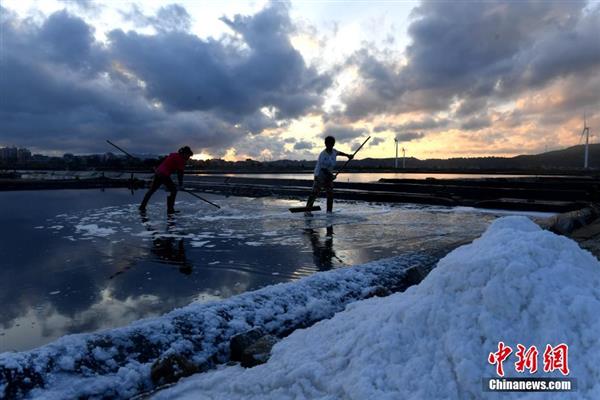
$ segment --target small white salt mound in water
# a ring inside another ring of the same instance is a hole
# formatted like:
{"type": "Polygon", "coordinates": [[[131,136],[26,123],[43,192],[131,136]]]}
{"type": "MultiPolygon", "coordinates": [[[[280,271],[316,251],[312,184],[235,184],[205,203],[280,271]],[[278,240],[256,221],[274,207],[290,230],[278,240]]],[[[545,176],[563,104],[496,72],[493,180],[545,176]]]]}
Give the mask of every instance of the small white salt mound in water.
{"type": "Polygon", "coordinates": [[[86,236],[108,237],[116,232],[113,228],[104,228],[100,227],[96,224],[80,224],[75,226],[77,233],[82,233],[86,236]]]}
{"type": "Polygon", "coordinates": [[[297,331],[276,345],[267,364],[253,368],[229,367],[191,377],[175,386],[156,395],[156,399],[411,399],[548,398],[548,393],[487,393],[482,391],[482,378],[496,376],[495,366],[488,363],[488,354],[497,351],[500,340],[515,350],[504,364],[505,375],[525,377],[530,373],[519,374],[515,370],[517,343],[539,349],[538,370],[534,377],[562,376],[559,371],[543,372],[543,352],[547,344],[555,346],[563,342],[569,346],[569,377],[577,379],[578,391],[559,394],[560,398],[600,399],[600,263],[589,253],[580,249],[575,242],[541,229],[525,217],[507,217],[496,220],[482,237],[446,256],[422,283],[404,292],[384,298],[376,298],[352,304],[344,311],[305,330],[297,331]]]}

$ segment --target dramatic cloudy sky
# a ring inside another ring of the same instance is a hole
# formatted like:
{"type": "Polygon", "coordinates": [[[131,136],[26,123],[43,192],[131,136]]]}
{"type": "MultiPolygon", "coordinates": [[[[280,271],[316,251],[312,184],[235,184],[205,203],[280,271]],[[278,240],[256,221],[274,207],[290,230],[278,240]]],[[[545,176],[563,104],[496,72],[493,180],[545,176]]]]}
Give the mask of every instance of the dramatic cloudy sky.
{"type": "Polygon", "coordinates": [[[107,152],[106,139],[110,139],[135,152],[166,153],[188,143],[200,156],[233,159],[311,159],[322,147],[323,137],[331,133],[338,138],[338,148],[349,152],[367,135],[374,137],[361,157],[393,157],[396,137],[409,155],[424,158],[532,153],[578,144],[585,112],[593,134],[600,132],[600,1],[563,0],[559,1],[320,1],[278,2],[256,1],[114,1],[0,0],[0,146],[22,146],[47,154],[107,152]]]}

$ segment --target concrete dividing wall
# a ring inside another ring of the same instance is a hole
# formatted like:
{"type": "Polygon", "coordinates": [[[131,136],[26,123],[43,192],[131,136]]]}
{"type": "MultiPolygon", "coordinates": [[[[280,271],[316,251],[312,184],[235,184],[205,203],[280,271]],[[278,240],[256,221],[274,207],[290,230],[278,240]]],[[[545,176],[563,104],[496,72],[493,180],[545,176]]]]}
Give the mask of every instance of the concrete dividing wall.
{"type": "MultiPolygon", "coordinates": [[[[568,183],[562,181],[542,182],[501,179],[491,179],[479,180],[412,180],[390,183],[357,183],[335,182],[335,197],[339,199],[397,203],[413,203],[452,206],[464,206],[512,210],[554,212],[566,212],[581,209],[598,196],[595,186],[579,181],[568,183]]],[[[311,191],[312,181],[308,180],[248,178],[243,177],[206,176],[186,176],[186,185],[199,191],[256,197],[273,195],[306,198],[311,191]]]]}
{"type": "Polygon", "coordinates": [[[578,229],[590,224],[600,216],[600,206],[597,204],[591,204],[586,207],[576,210],[559,214],[546,220],[543,225],[544,228],[550,230],[555,233],[563,235],[568,235],[578,229]]]}

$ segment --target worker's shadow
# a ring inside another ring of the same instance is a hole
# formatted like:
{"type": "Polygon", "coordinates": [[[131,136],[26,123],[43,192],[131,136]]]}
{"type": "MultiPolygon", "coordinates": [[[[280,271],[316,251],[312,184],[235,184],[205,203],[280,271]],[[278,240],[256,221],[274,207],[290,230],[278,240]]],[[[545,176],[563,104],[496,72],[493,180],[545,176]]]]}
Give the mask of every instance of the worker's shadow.
{"type": "Polygon", "coordinates": [[[317,229],[310,227],[304,229],[304,235],[308,238],[312,248],[313,256],[313,261],[315,265],[320,271],[324,271],[332,269],[334,265],[334,259],[338,260],[341,264],[345,263],[336,254],[333,248],[333,238],[334,234],[333,229],[333,225],[328,225],[325,230],[326,234],[322,241],[319,231],[323,228],[317,229]]]}
{"type": "MultiPolygon", "coordinates": [[[[184,238],[179,237],[182,233],[178,230],[174,219],[168,219],[167,222],[166,232],[162,233],[156,230],[151,227],[149,218],[145,212],[141,212],[140,216],[142,223],[148,231],[152,233],[152,247],[150,248],[151,260],[159,263],[177,266],[180,273],[187,275],[191,274],[194,266],[186,256],[184,238]]],[[[118,271],[109,277],[109,280],[125,272],[133,266],[133,264],[118,271]]]]}

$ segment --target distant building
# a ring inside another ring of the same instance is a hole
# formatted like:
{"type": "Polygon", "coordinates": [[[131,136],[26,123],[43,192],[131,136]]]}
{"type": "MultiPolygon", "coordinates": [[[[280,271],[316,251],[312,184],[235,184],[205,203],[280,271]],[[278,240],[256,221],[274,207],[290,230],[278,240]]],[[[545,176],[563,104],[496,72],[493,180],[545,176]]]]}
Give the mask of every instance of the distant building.
{"type": "Polygon", "coordinates": [[[25,148],[19,148],[17,152],[17,157],[18,161],[23,162],[25,162],[31,160],[32,155],[31,151],[25,148]]]}
{"type": "Polygon", "coordinates": [[[44,162],[48,161],[49,157],[41,154],[33,154],[31,158],[32,161],[44,162]]]}
{"type": "Polygon", "coordinates": [[[108,161],[113,160],[117,158],[112,152],[108,152],[103,155],[103,161],[108,161]]]}
{"type": "Polygon", "coordinates": [[[10,147],[4,147],[0,149],[0,160],[5,161],[17,161],[22,162],[29,161],[31,158],[31,153],[28,149],[24,148],[10,147]]]}
{"type": "Polygon", "coordinates": [[[18,149],[15,147],[2,147],[4,148],[0,148],[0,160],[10,161],[11,160],[17,160],[18,156],[18,149]]]}

